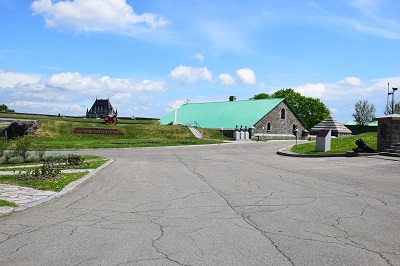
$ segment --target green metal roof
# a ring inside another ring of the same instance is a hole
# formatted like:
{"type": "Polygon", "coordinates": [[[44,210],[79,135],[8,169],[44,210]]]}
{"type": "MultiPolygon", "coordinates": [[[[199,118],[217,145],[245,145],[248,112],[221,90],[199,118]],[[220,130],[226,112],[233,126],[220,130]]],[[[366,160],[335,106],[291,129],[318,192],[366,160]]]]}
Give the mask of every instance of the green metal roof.
{"type": "MultiPolygon", "coordinates": [[[[276,98],[274,99],[248,100],[220,102],[194,103],[183,104],[177,111],[177,122],[178,122],[184,125],[189,124],[196,126],[197,125],[204,128],[235,128],[236,125],[245,127],[245,126],[249,127],[254,125],[267,114],[285,99],[281,98],[276,98]]],[[[174,111],[161,118],[160,123],[164,125],[174,122],[174,111]]]]}
{"type": "MultiPolygon", "coordinates": [[[[349,120],[351,121],[347,121],[347,122],[343,124],[346,125],[350,125],[350,126],[354,125],[358,125],[356,121],[352,120],[349,120]]],[[[366,124],[366,126],[378,126],[378,121],[373,121],[371,122],[366,124]]]]}

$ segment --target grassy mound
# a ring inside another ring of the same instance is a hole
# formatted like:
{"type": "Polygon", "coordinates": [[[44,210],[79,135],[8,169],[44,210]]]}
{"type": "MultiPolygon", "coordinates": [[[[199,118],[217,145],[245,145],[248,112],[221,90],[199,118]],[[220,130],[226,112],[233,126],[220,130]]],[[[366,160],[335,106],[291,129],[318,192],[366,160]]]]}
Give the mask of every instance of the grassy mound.
{"type": "Polygon", "coordinates": [[[331,139],[331,150],[327,152],[319,152],[315,151],[315,142],[308,143],[296,145],[292,147],[291,151],[300,154],[344,154],[347,152],[352,152],[352,149],[357,147],[355,141],[361,138],[366,144],[368,146],[376,150],[377,148],[377,133],[373,133],[369,132],[370,133],[365,133],[349,137],[331,139]]]}
{"type": "Polygon", "coordinates": [[[35,133],[38,141],[42,143],[46,149],[74,149],[97,148],[113,148],[136,147],[165,146],[206,144],[217,143],[221,143],[221,134],[218,130],[203,129],[199,129],[204,136],[204,139],[196,139],[186,126],[168,126],[160,125],[156,120],[143,120],[119,119],[117,125],[105,125],[101,124],[102,119],[73,118],[51,117],[14,116],[13,119],[27,119],[40,121],[40,125],[38,129],[35,133]],[[121,132],[121,136],[86,135],[73,133],[76,128],[90,128],[115,129],[121,132]]]}

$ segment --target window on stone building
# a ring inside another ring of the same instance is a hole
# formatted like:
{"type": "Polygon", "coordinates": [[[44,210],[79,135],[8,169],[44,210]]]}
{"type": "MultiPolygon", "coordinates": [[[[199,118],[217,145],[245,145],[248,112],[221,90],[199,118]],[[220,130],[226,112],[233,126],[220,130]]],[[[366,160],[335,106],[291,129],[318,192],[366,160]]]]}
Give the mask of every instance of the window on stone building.
{"type": "Polygon", "coordinates": [[[286,111],[283,107],[281,110],[281,119],[286,119],[286,111]]]}
{"type": "Polygon", "coordinates": [[[268,122],[267,125],[267,132],[271,131],[271,122],[268,122]]]}

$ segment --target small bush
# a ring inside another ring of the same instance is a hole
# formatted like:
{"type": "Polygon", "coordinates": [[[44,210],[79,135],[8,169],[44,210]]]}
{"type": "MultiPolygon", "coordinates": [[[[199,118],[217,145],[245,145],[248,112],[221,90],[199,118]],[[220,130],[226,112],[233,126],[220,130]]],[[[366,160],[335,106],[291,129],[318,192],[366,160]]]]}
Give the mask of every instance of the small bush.
{"type": "Polygon", "coordinates": [[[44,155],[46,150],[45,146],[40,142],[38,141],[34,143],[33,147],[35,151],[35,155],[39,157],[40,158],[42,158],[44,155]]]}
{"type": "Polygon", "coordinates": [[[3,153],[3,156],[8,160],[12,157],[16,156],[15,155],[14,152],[11,151],[3,153]]]}
{"type": "Polygon", "coordinates": [[[9,163],[14,164],[20,164],[24,162],[24,158],[21,156],[15,156],[9,159],[9,163]]]}
{"type": "Polygon", "coordinates": [[[14,154],[22,157],[25,159],[28,155],[28,150],[32,148],[32,138],[27,136],[22,136],[24,137],[18,137],[15,141],[14,148],[14,154]]]}
{"type": "Polygon", "coordinates": [[[25,160],[25,162],[32,163],[38,162],[40,161],[40,157],[36,155],[29,155],[25,160]]]}
{"type": "Polygon", "coordinates": [[[58,163],[66,163],[67,161],[67,155],[65,154],[58,154],[55,153],[51,154],[46,154],[40,159],[45,162],[58,163]]]}
{"type": "Polygon", "coordinates": [[[54,159],[55,157],[56,162],[61,163],[66,163],[67,161],[67,154],[55,154],[54,159]]]}
{"type": "Polygon", "coordinates": [[[9,144],[6,138],[4,137],[0,137],[0,157],[3,156],[4,152],[7,148],[9,145],[9,144]]]}
{"type": "Polygon", "coordinates": [[[0,165],[3,164],[7,164],[8,162],[8,158],[5,156],[1,156],[0,159],[0,165]]]}
{"type": "Polygon", "coordinates": [[[69,154],[67,158],[67,163],[70,165],[76,166],[80,165],[84,162],[84,158],[80,155],[74,154],[69,154]]]}
{"type": "Polygon", "coordinates": [[[61,172],[60,168],[56,166],[52,163],[45,162],[43,165],[37,168],[23,171],[20,171],[18,177],[16,177],[20,180],[55,180],[60,178],[61,176],[61,172]]]}

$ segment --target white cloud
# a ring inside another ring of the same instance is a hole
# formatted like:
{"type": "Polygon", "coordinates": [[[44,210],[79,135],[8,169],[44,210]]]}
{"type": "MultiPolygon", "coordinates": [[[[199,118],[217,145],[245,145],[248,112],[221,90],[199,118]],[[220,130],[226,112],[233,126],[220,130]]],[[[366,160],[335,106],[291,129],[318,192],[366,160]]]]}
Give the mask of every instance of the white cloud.
{"type": "Polygon", "coordinates": [[[360,78],[356,77],[347,77],[343,80],[336,83],[342,86],[355,86],[357,87],[362,86],[364,85],[360,78]]]}
{"type": "Polygon", "coordinates": [[[83,75],[77,72],[66,72],[51,76],[45,83],[46,87],[56,88],[66,90],[68,91],[81,92],[88,95],[94,95],[100,90],[111,92],[158,92],[166,90],[166,84],[159,81],[155,82],[147,80],[139,81],[132,79],[111,78],[107,76],[97,77],[83,75]]]}
{"type": "Polygon", "coordinates": [[[383,110],[386,105],[388,83],[390,83],[389,88],[400,86],[400,76],[395,77],[390,77],[364,81],[357,77],[346,77],[345,79],[330,83],[311,83],[295,87],[293,87],[294,90],[306,96],[316,98],[320,98],[333,113],[338,116],[346,117],[342,122],[352,119],[351,115],[354,110],[354,105],[357,100],[366,100],[375,105],[377,110],[376,116],[383,115],[383,110]]]}
{"type": "Polygon", "coordinates": [[[353,1],[349,1],[349,5],[350,5],[360,10],[363,14],[368,15],[372,15],[376,13],[379,8],[379,1],[375,0],[351,0],[353,1]]]}
{"type": "Polygon", "coordinates": [[[4,72],[0,72],[0,95],[3,103],[9,106],[14,106],[17,111],[20,108],[34,112],[37,109],[42,109],[42,112],[51,113],[55,113],[72,114],[73,111],[75,115],[83,114],[81,111],[77,112],[77,106],[76,102],[82,102],[81,108],[83,111],[92,100],[98,97],[109,97],[113,102],[114,107],[119,106],[129,106],[134,98],[134,94],[148,92],[153,93],[162,92],[167,90],[165,82],[148,80],[138,81],[134,79],[127,79],[84,75],[77,72],[69,72],[56,74],[49,77],[31,74],[4,72]]]}
{"type": "Polygon", "coordinates": [[[325,86],[325,85],[320,83],[314,84],[309,83],[309,84],[299,86],[292,88],[297,92],[298,92],[304,96],[316,98],[321,98],[325,92],[326,91],[325,86]]]}
{"type": "Polygon", "coordinates": [[[51,0],[36,0],[31,5],[32,12],[36,15],[40,14],[44,16],[47,27],[64,28],[72,29],[77,32],[98,31],[117,29],[122,29],[136,24],[143,23],[153,28],[160,27],[164,27],[169,22],[157,14],[148,13],[144,13],[140,15],[136,14],[131,6],[126,3],[126,0],[83,0],[61,1],[54,2],[51,0]]]}
{"type": "Polygon", "coordinates": [[[196,59],[201,63],[203,63],[205,59],[205,56],[204,55],[200,53],[197,53],[192,57],[196,59]]]}
{"type": "Polygon", "coordinates": [[[171,71],[169,75],[170,78],[176,80],[180,81],[185,84],[189,84],[194,83],[200,80],[210,81],[211,83],[212,79],[212,72],[205,67],[197,68],[185,66],[180,65],[180,66],[171,71]]]}
{"type": "Polygon", "coordinates": [[[236,82],[233,77],[226,73],[225,73],[218,75],[218,80],[221,84],[226,85],[235,85],[236,83],[236,82]]]}
{"type": "Polygon", "coordinates": [[[254,85],[256,82],[256,78],[254,73],[251,69],[245,68],[235,71],[238,77],[239,82],[248,85],[254,85]]]}
{"type": "Polygon", "coordinates": [[[32,113],[33,112],[35,113],[56,114],[60,113],[63,114],[80,114],[84,115],[85,109],[84,105],[60,103],[48,102],[26,101],[15,101],[17,102],[10,103],[9,106],[17,111],[20,109],[30,109],[32,113]]]}
{"type": "Polygon", "coordinates": [[[218,77],[218,82],[223,85],[235,85],[239,84],[252,85],[256,84],[256,78],[254,73],[253,70],[247,68],[243,68],[236,71],[236,78],[234,78],[230,75],[226,73],[220,74],[218,77]]]}
{"type": "Polygon", "coordinates": [[[8,87],[9,88],[14,87],[19,84],[29,84],[36,83],[40,81],[41,77],[40,75],[32,74],[19,73],[9,72],[0,71],[0,88],[4,88],[8,87]]]}

